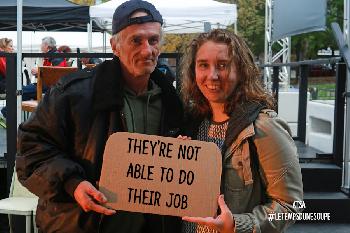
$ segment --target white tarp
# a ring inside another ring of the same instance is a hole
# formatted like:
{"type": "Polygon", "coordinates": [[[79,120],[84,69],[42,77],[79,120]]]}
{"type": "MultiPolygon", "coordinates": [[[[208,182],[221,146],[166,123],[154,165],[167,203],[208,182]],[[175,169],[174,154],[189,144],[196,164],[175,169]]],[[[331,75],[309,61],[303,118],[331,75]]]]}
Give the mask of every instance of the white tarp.
{"type": "MultiPolygon", "coordinates": [[[[211,28],[225,28],[229,25],[235,24],[237,20],[237,9],[235,4],[230,4],[222,3],[211,0],[147,0],[151,3],[159,10],[162,15],[165,22],[164,25],[164,31],[170,33],[189,33],[204,32],[204,23],[208,21],[211,25],[211,28]]],[[[111,29],[111,19],[116,8],[126,0],[112,0],[103,4],[97,5],[90,7],[90,17],[101,21],[105,24],[107,29],[111,29]]]]}

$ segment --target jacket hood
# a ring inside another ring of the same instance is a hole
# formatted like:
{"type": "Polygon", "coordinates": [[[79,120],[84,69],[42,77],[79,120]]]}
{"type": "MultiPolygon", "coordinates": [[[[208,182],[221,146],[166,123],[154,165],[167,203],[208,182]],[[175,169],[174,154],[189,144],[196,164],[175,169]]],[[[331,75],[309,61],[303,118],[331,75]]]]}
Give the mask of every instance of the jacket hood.
{"type": "Polygon", "coordinates": [[[123,93],[122,83],[123,83],[120,65],[120,62],[118,58],[115,57],[111,60],[107,60],[96,67],[95,71],[94,82],[93,94],[92,99],[93,108],[94,112],[120,108],[124,105],[122,99],[123,93]]]}

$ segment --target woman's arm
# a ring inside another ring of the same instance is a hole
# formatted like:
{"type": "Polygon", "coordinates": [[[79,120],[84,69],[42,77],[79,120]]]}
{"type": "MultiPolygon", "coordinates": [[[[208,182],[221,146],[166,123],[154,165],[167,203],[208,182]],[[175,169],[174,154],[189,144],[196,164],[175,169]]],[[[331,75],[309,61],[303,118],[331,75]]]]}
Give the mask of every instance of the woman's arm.
{"type": "Polygon", "coordinates": [[[255,122],[255,133],[254,142],[257,152],[260,167],[259,171],[266,188],[266,194],[267,200],[264,204],[256,206],[251,213],[237,214],[233,214],[236,224],[236,233],[247,232],[258,232],[267,233],[282,232],[295,221],[291,220],[285,220],[269,219],[269,214],[280,213],[289,213],[291,214],[301,212],[300,209],[293,207],[293,201],[303,201],[303,188],[301,172],[296,148],[293,140],[290,135],[289,129],[286,123],[281,119],[272,117],[267,114],[260,114],[258,118],[255,122]]]}

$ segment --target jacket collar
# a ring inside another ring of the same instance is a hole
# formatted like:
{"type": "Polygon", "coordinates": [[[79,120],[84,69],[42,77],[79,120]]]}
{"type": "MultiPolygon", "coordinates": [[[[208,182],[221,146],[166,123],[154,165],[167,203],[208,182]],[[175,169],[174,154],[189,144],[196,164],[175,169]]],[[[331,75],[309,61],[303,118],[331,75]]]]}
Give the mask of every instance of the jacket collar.
{"type": "Polygon", "coordinates": [[[93,85],[92,104],[93,109],[95,112],[121,108],[123,105],[122,97],[123,95],[122,81],[123,82],[121,73],[120,62],[118,58],[115,57],[111,60],[107,60],[99,65],[95,68],[95,72],[93,85]]]}
{"type": "MultiPolygon", "coordinates": [[[[264,104],[256,102],[249,101],[238,105],[233,112],[230,117],[227,130],[226,132],[226,136],[224,144],[224,148],[226,149],[230,147],[240,134],[245,129],[254,122],[256,118],[257,118],[259,113],[262,109],[266,108],[264,104]]],[[[255,133],[253,132],[255,131],[251,132],[248,129],[247,134],[248,134],[255,133]]]]}

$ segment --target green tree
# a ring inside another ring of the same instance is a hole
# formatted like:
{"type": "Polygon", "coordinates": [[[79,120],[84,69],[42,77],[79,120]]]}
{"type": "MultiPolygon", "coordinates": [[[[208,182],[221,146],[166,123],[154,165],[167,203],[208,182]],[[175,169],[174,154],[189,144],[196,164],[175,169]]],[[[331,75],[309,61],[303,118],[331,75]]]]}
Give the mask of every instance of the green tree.
{"type": "Polygon", "coordinates": [[[82,5],[89,6],[95,5],[95,0],[67,0],[76,4],[82,5]]]}
{"type": "Polygon", "coordinates": [[[265,20],[265,0],[237,0],[238,16],[237,25],[238,29],[238,33],[245,38],[249,46],[255,55],[260,55],[264,53],[264,42],[265,20]]]}
{"type": "MultiPolygon", "coordinates": [[[[97,3],[100,1],[92,0],[67,0],[76,4],[89,6],[96,5],[96,1],[97,3]]],[[[111,0],[102,0],[101,3],[104,3],[109,1],[111,0]]]]}
{"type": "MultiPolygon", "coordinates": [[[[265,20],[265,0],[216,0],[219,2],[237,4],[238,13],[237,26],[238,34],[245,38],[247,43],[255,55],[262,55],[264,52],[264,42],[265,20]]],[[[234,30],[233,25],[228,28],[230,30],[234,30]]]]}
{"type": "Polygon", "coordinates": [[[162,52],[175,52],[184,53],[188,44],[189,44],[192,39],[196,34],[165,34],[162,48],[162,52]]]}

